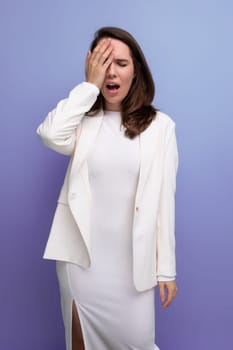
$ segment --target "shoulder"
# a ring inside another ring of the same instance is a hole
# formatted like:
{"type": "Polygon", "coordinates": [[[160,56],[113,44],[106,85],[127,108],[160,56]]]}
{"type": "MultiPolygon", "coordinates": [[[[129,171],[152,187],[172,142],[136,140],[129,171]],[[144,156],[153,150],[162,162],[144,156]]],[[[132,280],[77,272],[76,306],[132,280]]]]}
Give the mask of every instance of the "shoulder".
{"type": "Polygon", "coordinates": [[[156,116],[153,122],[154,123],[162,127],[170,129],[170,128],[174,129],[176,125],[173,119],[168,115],[160,111],[157,111],[156,114],[156,116]]]}
{"type": "Polygon", "coordinates": [[[161,134],[159,135],[166,134],[164,135],[169,134],[173,131],[175,130],[176,125],[173,119],[168,115],[160,111],[158,111],[157,110],[156,115],[149,127],[149,129],[154,130],[154,132],[158,132],[161,134]]]}
{"type": "Polygon", "coordinates": [[[170,138],[175,134],[175,129],[176,125],[173,119],[168,115],[160,111],[157,111],[155,117],[149,127],[148,133],[161,140],[165,140],[164,141],[166,144],[170,138]]]}

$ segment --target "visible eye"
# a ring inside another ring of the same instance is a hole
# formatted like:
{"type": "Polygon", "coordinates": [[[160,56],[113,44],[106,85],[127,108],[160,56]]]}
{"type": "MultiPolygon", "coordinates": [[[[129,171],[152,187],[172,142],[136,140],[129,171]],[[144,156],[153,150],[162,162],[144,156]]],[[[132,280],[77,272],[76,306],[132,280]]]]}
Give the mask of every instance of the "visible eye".
{"type": "Polygon", "coordinates": [[[127,65],[127,63],[124,63],[118,62],[118,65],[121,67],[126,67],[127,65]]]}
{"type": "Polygon", "coordinates": [[[128,60],[122,59],[117,59],[116,62],[118,66],[122,67],[126,67],[128,64],[128,60]]]}

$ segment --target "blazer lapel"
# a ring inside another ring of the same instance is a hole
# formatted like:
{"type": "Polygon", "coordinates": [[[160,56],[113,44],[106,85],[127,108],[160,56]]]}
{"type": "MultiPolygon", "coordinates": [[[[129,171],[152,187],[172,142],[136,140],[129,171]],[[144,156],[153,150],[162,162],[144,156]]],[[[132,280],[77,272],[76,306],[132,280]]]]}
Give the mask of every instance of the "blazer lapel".
{"type": "Polygon", "coordinates": [[[97,116],[91,117],[87,117],[83,123],[81,132],[77,147],[77,153],[76,157],[78,168],[79,169],[83,162],[83,161],[87,159],[87,155],[93,145],[99,129],[102,121],[103,119],[103,115],[101,111],[97,116]]]}
{"type": "Polygon", "coordinates": [[[75,155],[73,160],[69,178],[69,193],[70,191],[69,202],[70,208],[82,236],[84,240],[87,250],[88,256],[90,253],[90,208],[91,202],[90,187],[88,179],[88,174],[87,159],[88,153],[94,144],[94,142],[101,124],[104,115],[100,113],[96,116],[92,117],[88,117],[83,120],[81,132],[77,142],[75,155]]]}
{"type": "MultiPolygon", "coordinates": [[[[101,111],[99,114],[93,117],[86,117],[81,126],[81,130],[80,135],[77,141],[76,149],[70,173],[69,180],[69,191],[73,193],[77,193],[78,189],[77,182],[77,174],[81,167],[84,165],[87,158],[87,155],[93,145],[99,129],[103,118],[103,114],[101,111]]],[[[85,184],[89,194],[90,190],[88,182],[87,171],[84,175],[85,184]]],[[[83,172],[84,171],[87,166],[83,168],[83,172]]]]}

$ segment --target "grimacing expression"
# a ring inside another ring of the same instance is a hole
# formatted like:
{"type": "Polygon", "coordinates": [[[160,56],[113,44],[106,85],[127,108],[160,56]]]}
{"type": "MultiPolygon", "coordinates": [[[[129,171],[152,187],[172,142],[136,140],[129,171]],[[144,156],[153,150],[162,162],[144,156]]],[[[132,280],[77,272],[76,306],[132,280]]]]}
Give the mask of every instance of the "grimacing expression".
{"type": "Polygon", "coordinates": [[[113,60],[106,72],[105,79],[102,87],[101,92],[105,100],[105,109],[113,111],[121,111],[121,104],[123,100],[127,95],[130,89],[134,76],[134,66],[133,61],[129,47],[123,42],[119,40],[111,38],[111,43],[113,47],[113,60]]]}

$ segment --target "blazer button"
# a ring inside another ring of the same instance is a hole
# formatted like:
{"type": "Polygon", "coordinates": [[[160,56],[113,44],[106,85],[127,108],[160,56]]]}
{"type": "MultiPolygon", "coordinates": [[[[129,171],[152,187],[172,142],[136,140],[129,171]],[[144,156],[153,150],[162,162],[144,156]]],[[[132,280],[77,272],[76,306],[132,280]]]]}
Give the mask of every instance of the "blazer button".
{"type": "Polygon", "coordinates": [[[136,210],[137,213],[139,211],[139,207],[137,205],[136,210]]]}

